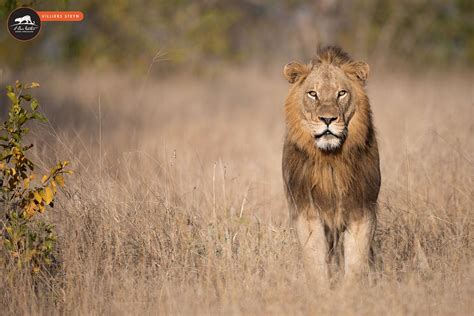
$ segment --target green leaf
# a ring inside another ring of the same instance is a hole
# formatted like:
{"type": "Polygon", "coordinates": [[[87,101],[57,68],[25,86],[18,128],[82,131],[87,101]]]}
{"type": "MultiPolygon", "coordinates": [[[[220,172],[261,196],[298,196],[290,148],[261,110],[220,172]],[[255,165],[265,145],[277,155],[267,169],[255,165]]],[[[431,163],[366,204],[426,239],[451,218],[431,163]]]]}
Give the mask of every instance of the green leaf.
{"type": "Polygon", "coordinates": [[[27,101],[31,101],[32,98],[31,95],[20,95],[20,98],[22,98],[27,101]]]}
{"type": "Polygon", "coordinates": [[[31,101],[31,109],[34,111],[36,111],[37,107],[38,109],[39,103],[36,99],[33,98],[31,101]]]}
{"type": "Polygon", "coordinates": [[[17,103],[17,101],[18,101],[16,96],[14,92],[8,92],[7,95],[9,99],[10,99],[12,103],[17,103]]]}
{"type": "Polygon", "coordinates": [[[12,156],[11,150],[9,149],[5,149],[5,151],[4,149],[0,155],[0,160],[4,160],[12,156]]]}
{"type": "Polygon", "coordinates": [[[19,113],[18,122],[20,126],[24,124],[26,122],[27,118],[27,116],[23,113],[21,113],[20,115],[19,113]]]}
{"type": "Polygon", "coordinates": [[[32,118],[34,118],[44,122],[47,122],[47,118],[42,114],[38,112],[36,112],[32,114],[32,118]]]}

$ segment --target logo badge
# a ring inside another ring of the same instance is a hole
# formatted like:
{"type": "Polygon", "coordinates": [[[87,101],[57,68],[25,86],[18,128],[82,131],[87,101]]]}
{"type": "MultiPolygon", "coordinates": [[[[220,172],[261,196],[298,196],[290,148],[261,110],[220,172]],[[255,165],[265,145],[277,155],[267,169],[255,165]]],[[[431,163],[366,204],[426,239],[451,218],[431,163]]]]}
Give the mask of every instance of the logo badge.
{"type": "Polygon", "coordinates": [[[33,9],[25,7],[21,7],[11,12],[8,18],[7,25],[9,31],[12,36],[17,39],[22,41],[26,41],[30,40],[34,38],[39,34],[41,27],[41,21],[39,16],[33,9]]]}

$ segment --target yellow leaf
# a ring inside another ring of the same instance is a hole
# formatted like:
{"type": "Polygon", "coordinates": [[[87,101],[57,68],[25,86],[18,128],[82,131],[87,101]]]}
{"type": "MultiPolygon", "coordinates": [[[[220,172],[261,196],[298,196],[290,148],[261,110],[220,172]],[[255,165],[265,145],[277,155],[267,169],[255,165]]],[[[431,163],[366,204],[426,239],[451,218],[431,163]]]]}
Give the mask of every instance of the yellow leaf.
{"type": "Polygon", "coordinates": [[[53,200],[54,196],[53,192],[50,186],[46,186],[44,190],[44,197],[45,204],[49,205],[53,200]]]}
{"type": "Polygon", "coordinates": [[[42,178],[41,182],[44,184],[47,180],[49,177],[46,175],[45,174],[42,178]]]}
{"type": "Polygon", "coordinates": [[[12,102],[13,103],[17,103],[17,98],[15,94],[16,93],[10,92],[8,92],[7,95],[12,102]]]}
{"type": "Polygon", "coordinates": [[[62,187],[64,187],[65,183],[64,182],[64,177],[61,175],[57,175],[55,178],[56,182],[62,187]]]}
{"type": "Polygon", "coordinates": [[[29,188],[30,180],[31,179],[27,178],[23,180],[24,184],[24,188],[27,188],[25,189],[29,188]]]}
{"type": "Polygon", "coordinates": [[[40,213],[44,213],[45,209],[45,205],[42,203],[37,206],[38,208],[38,210],[40,213]]]}
{"type": "Polygon", "coordinates": [[[25,214],[27,218],[31,218],[34,214],[36,210],[36,204],[32,201],[30,201],[25,208],[25,214]]]}
{"type": "Polygon", "coordinates": [[[6,166],[7,165],[3,162],[0,162],[0,170],[4,170],[6,166]]]}
{"type": "Polygon", "coordinates": [[[33,192],[35,200],[39,203],[42,201],[42,198],[38,191],[35,191],[33,192]]]}

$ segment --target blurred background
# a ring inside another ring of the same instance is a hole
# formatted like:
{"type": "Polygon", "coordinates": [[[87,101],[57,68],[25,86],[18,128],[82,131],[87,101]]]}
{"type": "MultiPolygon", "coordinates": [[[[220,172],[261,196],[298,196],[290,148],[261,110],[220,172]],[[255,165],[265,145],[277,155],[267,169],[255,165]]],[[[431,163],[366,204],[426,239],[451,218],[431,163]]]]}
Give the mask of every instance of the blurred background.
{"type": "Polygon", "coordinates": [[[352,1],[332,0],[305,1],[299,0],[273,0],[269,1],[249,0],[204,0],[198,1],[180,0],[138,1],[116,0],[61,0],[41,1],[1,0],[0,17],[3,21],[14,8],[25,5],[38,10],[79,10],[85,12],[85,21],[78,23],[44,23],[41,33],[34,41],[23,43],[15,40],[3,29],[0,34],[0,66],[20,69],[25,66],[50,64],[95,67],[115,67],[137,69],[146,69],[157,53],[167,63],[161,63],[154,68],[162,71],[180,69],[202,71],[215,64],[239,64],[247,62],[255,62],[267,64],[271,61],[285,62],[289,58],[309,59],[320,44],[339,44],[354,55],[388,67],[403,65],[408,68],[429,66],[444,67],[474,66],[474,2],[469,0],[356,0],[352,1]]]}

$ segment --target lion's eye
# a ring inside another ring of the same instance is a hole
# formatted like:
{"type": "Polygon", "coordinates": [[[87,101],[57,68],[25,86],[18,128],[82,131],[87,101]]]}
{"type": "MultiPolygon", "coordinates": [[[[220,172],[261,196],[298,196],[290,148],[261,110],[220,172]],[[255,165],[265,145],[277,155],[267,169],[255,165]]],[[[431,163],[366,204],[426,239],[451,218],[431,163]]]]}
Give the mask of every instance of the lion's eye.
{"type": "Polygon", "coordinates": [[[312,99],[316,100],[318,98],[317,93],[316,91],[310,91],[308,92],[307,93],[308,97],[310,97],[312,99]]]}
{"type": "Polygon", "coordinates": [[[347,93],[347,91],[346,90],[342,90],[338,92],[338,97],[342,97],[346,95],[347,93]]]}

